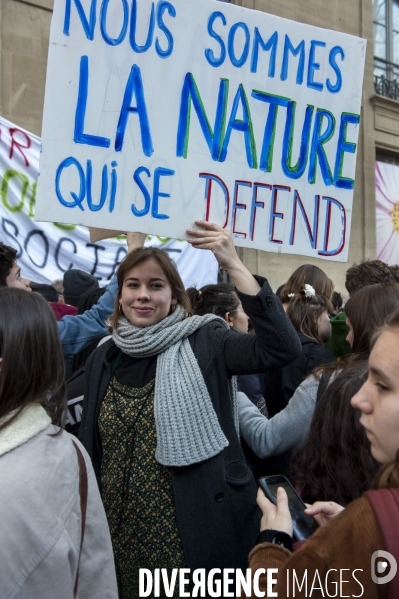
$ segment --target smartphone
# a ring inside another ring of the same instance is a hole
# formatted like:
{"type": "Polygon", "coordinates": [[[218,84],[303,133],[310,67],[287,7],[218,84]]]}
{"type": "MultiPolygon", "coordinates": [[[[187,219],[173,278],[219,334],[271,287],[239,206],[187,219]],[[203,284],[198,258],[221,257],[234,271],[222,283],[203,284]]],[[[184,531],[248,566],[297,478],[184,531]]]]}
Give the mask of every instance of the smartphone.
{"type": "Polygon", "coordinates": [[[289,509],[291,514],[293,525],[293,533],[296,540],[299,541],[306,539],[313,534],[318,527],[317,523],[313,516],[308,515],[304,513],[306,506],[286,477],[282,475],[275,475],[260,478],[258,482],[260,486],[269,500],[276,505],[277,501],[276,497],[278,488],[281,487],[286,491],[289,503],[289,509]]]}

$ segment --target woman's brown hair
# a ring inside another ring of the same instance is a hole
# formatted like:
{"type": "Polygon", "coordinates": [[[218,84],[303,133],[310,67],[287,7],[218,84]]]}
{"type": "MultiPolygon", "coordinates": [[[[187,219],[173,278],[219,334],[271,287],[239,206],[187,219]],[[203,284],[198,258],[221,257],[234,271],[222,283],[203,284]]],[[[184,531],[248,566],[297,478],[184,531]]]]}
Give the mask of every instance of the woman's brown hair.
{"type": "Polygon", "coordinates": [[[351,399],[359,390],[367,379],[368,363],[367,357],[347,364],[345,368],[335,376],[316,403],[315,409],[307,438],[302,446],[295,451],[292,462],[291,482],[300,488],[302,498],[309,503],[316,501],[334,501],[344,506],[362,495],[371,485],[378,468],[378,464],[371,455],[369,442],[364,429],[359,422],[358,412],[350,404],[351,399]]]}
{"type": "Polygon", "coordinates": [[[376,479],[375,488],[399,488],[399,449],[397,454],[396,459],[382,466],[377,475],[376,479]]]}
{"type": "Polygon", "coordinates": [[[353,329],[353,340],[352,353],[370,353],[372,345],[372,341],[377,329],[383,325],[387,318],[391,315],[399,308],[399,285],[395,283],[382,283],[368,286],[356,292],[345,304],[345,313],[350,322],[353,329]]]}
{"type": "Polygon", "coordinates": [[[0,430],[2,430],[18,417],[25,407],[32,403],[41,403],[52,419],[53,424],[63,426],[66,415],[66,395],[64,363],[56,320],[53,312],[46,301],[39,295],[24,290],[4,287],[0,289],[0,355],[2,359],[0,373],[0,430]],[[7,415],[16,410],[11,418],[7,419],[7,415]]]}
{"type": "Polygon", "coordinates": [[[123,284],[128,272],[137,265],[148,260],[153,259],[157,261],[169,283],[172,291],[172,297],[177,299],[177,303],[181,305],[185,311],[187,315],[191,315],[191,307],[189,298],[185,290],[183,283],[175,265],[166,252],[154,247],[140,248],[134,250],[126,256],[119,266],[117,276],[118,286],[118,290],[115,302],[114,312],[109,319],[111,330],[116,330],[121,315],[119,309],[119,301],[122,295],[123,284]]]}
{"type": "Polygon", "coordinates": [[[227,312],[235,312],[240,304],[240,302],[234,286],[227,283],[205,285],[199,291],[195,288],[186,289],[191,303],[192,313],[200,316],[211,313],[224,318],[227,312]]]}
{"type": "Polygon", "coordinates": [[[324,271],[317,267],[310,264],[305,264],[296,269],[291,275],[281,291],[280,298],[283,303],[289,303],[289,294],[293,293],[297,294],[304,284],[310,284],[315,290],[316,294],[326,297],[327,299],[331,301],[334,289],[334,285],[331,279],[328,278],[324,271]]]}
{"type": "MultiPolygon", "coordinates": [[[[395,459],[384,465],[380,468],[375,481],[375,488],[399,488],[399,448],[395,459]]],[[[383,332],[390,331],[399,333],[399,308],[398,308],[390,314],[386,319],[384,324],[378,329],[373,331],[373,333],[370,344],[370,352],[376,342],[383,332]]],[[[384,284],[383,287],[391,284],[384,284]]],[[[372,286],[377,288],[377,285],[372,286]]],[[[360,292],[357,292],[354,297],[360,292]]]]}
{"type": "Polygon", "coordinates": [[[323,346],[325,341],[320,337],[318,327],[318,319],[324,311],[331,312],[332,308],[332,304],[326,297],[316,294],[312,297],[306,297],[305,287],[303,285],[290,301],[286,312],[296,331],[302,332],[305,335],[323,346]]]}

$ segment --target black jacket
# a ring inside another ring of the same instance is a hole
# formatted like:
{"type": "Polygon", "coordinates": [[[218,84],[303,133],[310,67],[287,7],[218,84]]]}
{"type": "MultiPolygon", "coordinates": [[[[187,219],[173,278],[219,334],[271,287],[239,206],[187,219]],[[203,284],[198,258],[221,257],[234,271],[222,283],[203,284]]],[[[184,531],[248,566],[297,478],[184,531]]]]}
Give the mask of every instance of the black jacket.
{"type": "Polygon", "coordinates": [[[298,331],[297,334],[302,346],[302,351],[301,355],[289,364],[281,368],[266,373],[264,377],[264,394],[270,418],[286,407],[293,394],[304,378],[315,368],[320,365],[337,361],[333,354],[326,348],[298,331]]]}
{"type": "MultiPolygon", "coordinates": [[[[259,531],[260,513],[256,504],[257,485],[245,461],[235,427],[228,390],[227,379],[233,375],[259,372],[280,367],[296,358],[300,352],[300,344],[296,334],[278,299],[265,279],[256,277],[262,287],[257,297],[238,293],[244,309],[251,319],[257,335],[251,335],[230,331],[217,321],[205,325],[188,338],[200,367],[222,429],[229,442],[228,447],[212,459],[186,467],[171,468],[175,508],[187,567],[192,569],[203,568],[246,568],[248,554],[254,543],[259,531]]],[[[118,351],[112,340],[97,348],[86,364],[85,397],[79,437],[90,455],[100,484],[102,448],[98,425],[100,406],[111,377],[111,362],[118,351]]]]}

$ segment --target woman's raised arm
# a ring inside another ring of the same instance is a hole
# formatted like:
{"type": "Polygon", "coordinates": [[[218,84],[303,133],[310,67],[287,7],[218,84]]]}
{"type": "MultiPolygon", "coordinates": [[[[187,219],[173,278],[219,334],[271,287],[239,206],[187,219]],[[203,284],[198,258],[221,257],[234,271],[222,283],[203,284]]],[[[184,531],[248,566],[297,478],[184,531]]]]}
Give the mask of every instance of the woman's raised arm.
{"type": "Polygon", "coordinates": [[[219,264],[228,274],[232,282],[238,291],[250,295],[256,295],[261,289],[258,283],[241,261],[237,254],[233,241],[231,233],[218,225],[208,222],[199,220],[194,222],[202,229],[187,229],[187,233],[191,236],[187,241],[194,247],[200,249],[207,249],[213,252],[219,264]]]}

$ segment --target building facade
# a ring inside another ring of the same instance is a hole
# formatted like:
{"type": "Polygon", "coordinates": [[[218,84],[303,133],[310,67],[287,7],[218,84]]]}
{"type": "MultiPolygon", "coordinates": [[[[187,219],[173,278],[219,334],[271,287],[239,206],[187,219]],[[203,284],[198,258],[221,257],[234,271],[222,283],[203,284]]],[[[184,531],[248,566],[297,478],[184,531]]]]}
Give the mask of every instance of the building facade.
{"type": "MultiPolygon", "coordinates": [[[[357,160],[357,168],[353,208],[351,238],[348,263],[344,263],[244,249],[238,250],[244,261],[251,271],[267,276],[275,288],[284,283],[293,270],[305,262],[310,262],[323,268],[334,281],[338,291],[344,292],[344,277],[347,265],[368,258],[376,258],[375,159],[399,164],[399,84],[395,81],[399,73],[399,0],[373,0],[359,0],[352,2],[345,0],[295,0],[231,0],[237,5],[270,13],[283,17],[321,27],[344,32],[368,39],[357,160]]],[[[0,112],[5,118],[40,136],[43,106],[49,34],[53,0],[0,0],[0,112]]]]}

